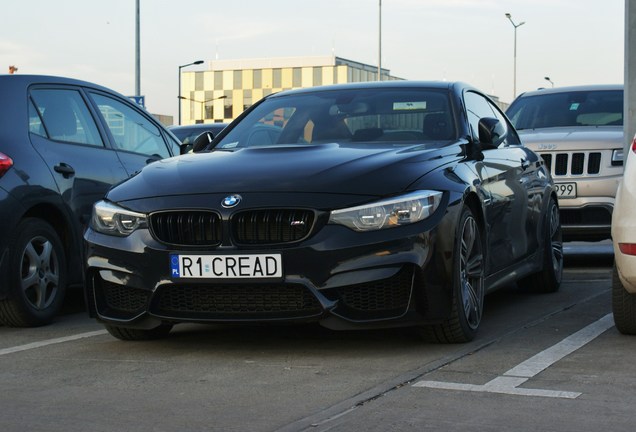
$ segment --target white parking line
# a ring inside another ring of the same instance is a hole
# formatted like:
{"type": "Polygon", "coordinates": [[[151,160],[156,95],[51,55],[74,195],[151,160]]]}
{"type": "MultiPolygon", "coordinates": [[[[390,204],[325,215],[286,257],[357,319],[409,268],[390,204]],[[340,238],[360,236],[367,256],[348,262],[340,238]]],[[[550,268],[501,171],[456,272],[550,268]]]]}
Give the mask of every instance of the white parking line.
{"type": "Polygon", "coordinates": [[[518,388],[518,387],[550,366],[588,343],[610,328],[614,325],[612,313],[608,315],[566,338],[560,342],[528,359],[498,377],[483,385],[478,385],[432,381],[420,381],[414,384],[415,387],[422,387],[451,390],[510,394],[517,395],[575,399],[582,393],[549,390],[518,388]]]}
{"type": "Polygon", "coordinates": [[[86,338],[107,334],[107,330],[99,330],[97,331],[89,332],[63,337],[45,340],[39,342],[35,342],[23,345],[1,349],[0,350],[0,356],[13,353],[34,349],[44,347],[50,345],[71,341],[86,338]]]}

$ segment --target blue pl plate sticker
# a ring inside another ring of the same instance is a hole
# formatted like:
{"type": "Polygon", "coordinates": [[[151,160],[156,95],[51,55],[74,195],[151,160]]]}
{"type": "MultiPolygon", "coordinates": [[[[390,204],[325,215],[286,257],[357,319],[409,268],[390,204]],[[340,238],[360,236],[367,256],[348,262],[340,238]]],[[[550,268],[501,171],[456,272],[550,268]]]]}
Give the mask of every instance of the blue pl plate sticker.
{"type": "Polygon", "coordinates": [[[171,276],[174,277],[180,277],[179,268],[179,256],[175,254],[171,254],[170,256],[170,260],[171,276]]]}

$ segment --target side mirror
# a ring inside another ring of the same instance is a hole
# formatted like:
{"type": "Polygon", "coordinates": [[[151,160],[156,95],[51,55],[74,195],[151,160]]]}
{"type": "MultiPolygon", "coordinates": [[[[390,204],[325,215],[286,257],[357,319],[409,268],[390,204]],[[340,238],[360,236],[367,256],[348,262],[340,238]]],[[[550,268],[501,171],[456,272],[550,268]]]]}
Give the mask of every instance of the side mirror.
{"type": "Polygon", "coordinates": [[[201,134],[193,141],[192,146],[192,151],[196,153],[204,149],[214,139],[214,135],[211,132],[207,131],[201,134]]]}
{"type": "Polygon", "coordinates": [[[507,135],[507,129],[497,118],[484,117],[479,120],[478,127],[479,140],[482,146],[494,148],[496,147],[504,141],[507,135]]]}

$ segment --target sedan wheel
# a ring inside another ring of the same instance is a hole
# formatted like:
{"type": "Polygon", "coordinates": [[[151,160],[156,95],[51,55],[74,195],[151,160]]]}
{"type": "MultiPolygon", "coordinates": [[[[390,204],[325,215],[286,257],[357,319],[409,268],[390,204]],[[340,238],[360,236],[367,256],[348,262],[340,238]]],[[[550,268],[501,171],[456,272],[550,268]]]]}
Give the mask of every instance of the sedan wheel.
{"type": "Polygon", "coordinates": [[[562,279],[564,258],[563,254],[562,233],[559,217],[559,210],[555,200],[551,198],[549,205],[547,219],[547,224],[545,234],[543,259],[542,264],[543,268],[539,271],[519,281],[518,285],[530,291],[541,293],[550,293],[558,291],[562,279]]]}
{"type": "Polygon", "coordinates": [[[484,257],[480,231],[476,220],[468,207],[463,207],[455,243],[454,254],[453,294],[451,315],[444,323],[422,328],[421,334],[425,339],[443,343],[459,343],[471,341],[475,336],[482,318],[484,301],[484,257]]]}
{"type": "Polygon", "coordinates": [[[16,229],[9,241],[9,258],[1,276],[3,281],[7,281],[9,289],[7,299],[0,301],[0,322],[9,326],[22,327],[37,326],[49,323],[61,308],[65,291],[66,279],[65,258],[63,249],[57,233],[50,225],[39,219],[30,218],[24,220],[16,229]]]}

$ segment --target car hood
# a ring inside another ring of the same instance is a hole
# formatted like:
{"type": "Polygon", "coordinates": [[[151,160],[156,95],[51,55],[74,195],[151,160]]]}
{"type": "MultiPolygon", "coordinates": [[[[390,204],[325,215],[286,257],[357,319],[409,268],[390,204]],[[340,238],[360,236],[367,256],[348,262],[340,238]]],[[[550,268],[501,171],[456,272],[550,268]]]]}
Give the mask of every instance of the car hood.
{"type": "Polygon", "coordinates": [[[136,175],[112,189],[108,194],[108,199],[117,202],[151,197],[192,194],[259,192],[312,192],[383,196],[401,192],[420,177],[436,167],[457,161],[461,156],[460,145],[450,145],[439,148],[424,144],[409,146],[402,146],[321,144],[321,145],[284,146],[239,149],[231,151],[218,150],[206,153],[189,154],[155,162],[147,166],[136,175]]]}
{"type": "Polygon", "coordinates": [[[600,149],[599,145],[611,147],[617,146],[622,148],[623,138],[623,130],[622,126],[602,126],[598,127],[590,126],[583,126],[579,127],[568,127],[533,129],[526,129],[518,131],[523,143],[536,150],[535,146],[540,146],[540,149],[554,149],[553,145],[558,145],[558,148],[564,150],[572,148],[579,149],[600,149]],[[550,148],[546,148],[544,144],[550,145],[550,148]]]}

